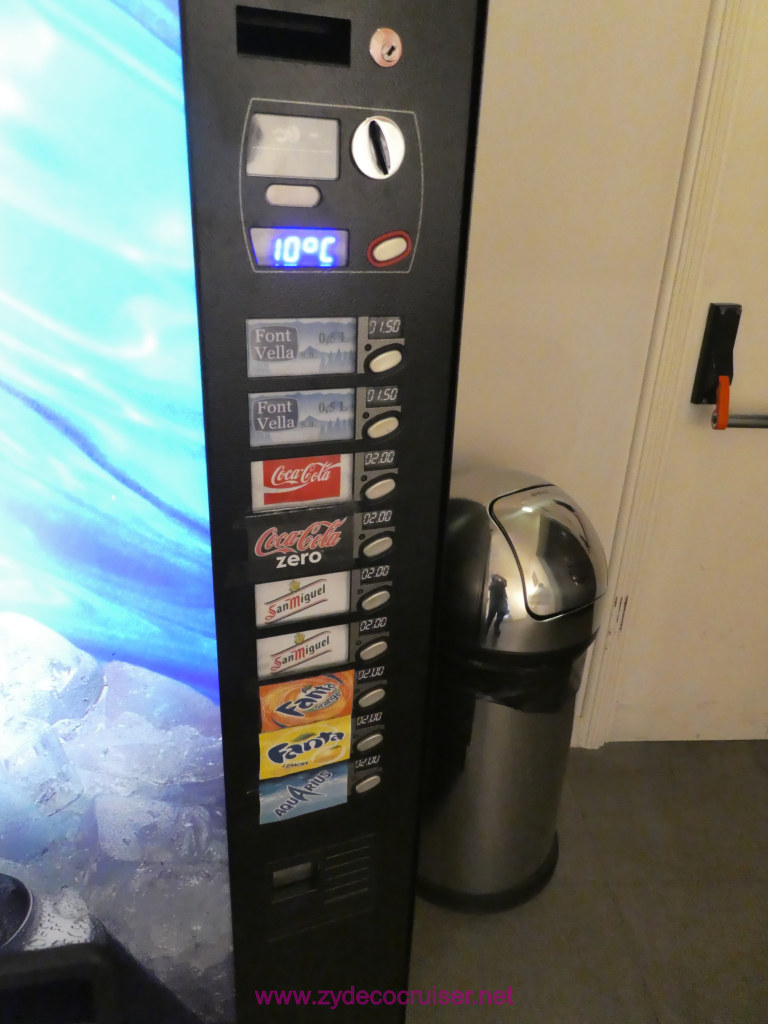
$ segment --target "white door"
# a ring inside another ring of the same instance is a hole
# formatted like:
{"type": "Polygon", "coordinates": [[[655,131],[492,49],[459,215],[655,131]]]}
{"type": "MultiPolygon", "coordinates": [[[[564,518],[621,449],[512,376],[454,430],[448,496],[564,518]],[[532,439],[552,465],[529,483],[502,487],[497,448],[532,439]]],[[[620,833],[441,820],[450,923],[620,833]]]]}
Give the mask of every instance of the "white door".
{"type": "Polygon", "coordinates": [[[768,738],[768,430],[710,429],[711,408],[690,405],[690,393],[709,302],[740,302],[744,309],[735,349],[731,412],[768,412],[768,5],[760,0],[727,0],[715,5],[660,301],[645,396],[635,440],[613,568],[613,612],[596,648],[584,712],[575,740],[594,746],[606,740],[768,738]]]}

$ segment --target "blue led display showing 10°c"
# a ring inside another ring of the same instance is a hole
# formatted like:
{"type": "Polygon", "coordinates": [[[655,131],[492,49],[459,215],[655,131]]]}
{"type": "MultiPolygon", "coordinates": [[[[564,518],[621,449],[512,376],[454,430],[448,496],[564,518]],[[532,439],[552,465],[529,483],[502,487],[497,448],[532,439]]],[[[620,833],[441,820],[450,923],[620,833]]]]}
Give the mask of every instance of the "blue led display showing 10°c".
{"type": "Polygon", "coordinates": [[[286,269],[295,268],[330,269],[348,266],[348,231],[331,229],[263,228],[250,228],[250,234],[252,247],[257,266],[286,269]]]}

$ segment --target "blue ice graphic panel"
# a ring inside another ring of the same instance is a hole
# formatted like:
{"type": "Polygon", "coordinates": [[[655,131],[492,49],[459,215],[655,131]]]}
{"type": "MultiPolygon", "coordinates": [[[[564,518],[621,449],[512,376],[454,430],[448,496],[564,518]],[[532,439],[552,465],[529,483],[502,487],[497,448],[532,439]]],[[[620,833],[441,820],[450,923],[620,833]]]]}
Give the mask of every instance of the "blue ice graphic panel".
{"type": "Polygon", "coordinates": [[[31,616],[99,659],[128,662],[189,683],[218,702],[199,360],[177,5],[153,0],[4,0],[0,7],[0,542],[0,609],[31,616]]]}

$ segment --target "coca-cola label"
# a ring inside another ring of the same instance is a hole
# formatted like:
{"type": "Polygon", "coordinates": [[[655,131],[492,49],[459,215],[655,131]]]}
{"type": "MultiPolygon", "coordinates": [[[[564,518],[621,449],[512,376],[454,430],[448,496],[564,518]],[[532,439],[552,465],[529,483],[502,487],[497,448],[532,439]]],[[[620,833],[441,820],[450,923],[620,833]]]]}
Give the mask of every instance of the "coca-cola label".
{"type": "Polygon", "coordinates": [[[349,628],[346,624],[323,629],[313,628],[304,631],[281,634],[257,640],[257,672],[259,679],[267,679],[291,673],[301,674],[307,667],[312,671],[320,667],[340,665],[349,660],[349,628]]]}
{"type": "Polygon", "coordinates": [[[354,373],[356,368],[357,322],[355,318],[341,318],[324,320],[298,318],[294,319],[252,319],[246,321],[247,353],[247,372],[250,377],[347,373],[354,373]]]}
{"type": "Polygon", "coordinates": [[[252,505],[255,511],[265,508],[315,504],[320,502],[352,500],[353,458],[352,454],[333,454],[268,460],[251,463],[252,505]]]}
{"type": "Polygon", "coordinates": [[[295,578],[314,573],[320,574],[349,568],[353,559],[354,515],[335,508],[330,509],[288,512],[277,517],[261,516],[249,517],[246,521],[251,577],[254,584],[279,579],[295,578]]]}
{"type": "Polygon", "coordinates": [[[320,444],[330,441],[353,439],[355,429],[355,388],[333,390],[255,393],[249,393],[250,445],[254,447],[316,442],[320,444]]]}
{"type": "Polygon", "coordinates": [[[255,589],[256,621],[258,626],[269,626],[287,620],[295,621],[349,612],[350,600],[350,571],[256,584],[255,589]]]}

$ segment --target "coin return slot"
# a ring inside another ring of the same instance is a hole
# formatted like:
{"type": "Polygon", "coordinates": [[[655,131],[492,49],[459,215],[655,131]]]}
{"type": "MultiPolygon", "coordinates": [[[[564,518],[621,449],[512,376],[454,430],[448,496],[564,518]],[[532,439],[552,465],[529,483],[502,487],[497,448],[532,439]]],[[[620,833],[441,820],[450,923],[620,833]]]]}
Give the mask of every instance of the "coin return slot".
{"type": "Polygon", "coordinates": [[[247,7],[238,5],[236,11],[237,49],[239,53],[253,56],[350,66],[351,24],[349,20],[247,7]]]}
{"type": "Polygon", "coordinates": [[[306,894],[316,888],[317,874],[317,867],[315,862],[305,862],[274,870],[272,874],[272,885],[273,889],[272,902],[277,902],[306,894]]]}

